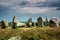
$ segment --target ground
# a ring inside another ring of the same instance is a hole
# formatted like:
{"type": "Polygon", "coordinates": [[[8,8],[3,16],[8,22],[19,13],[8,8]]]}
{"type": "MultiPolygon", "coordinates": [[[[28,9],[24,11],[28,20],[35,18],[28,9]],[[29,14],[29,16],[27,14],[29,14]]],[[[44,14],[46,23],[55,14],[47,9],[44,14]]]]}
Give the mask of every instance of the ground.
{"type": "Polygon", "coordinates": [[[60,27],[35,27],[27,28],[23,28],[11,29],[11,27],[9,27],[5,29],[0,29],[0,40],[7,40],[12,37],[15,36],[20,36],[21,38],[21,40],[33,40],[31,39],[36,40],[60,40],[60,27]]]}

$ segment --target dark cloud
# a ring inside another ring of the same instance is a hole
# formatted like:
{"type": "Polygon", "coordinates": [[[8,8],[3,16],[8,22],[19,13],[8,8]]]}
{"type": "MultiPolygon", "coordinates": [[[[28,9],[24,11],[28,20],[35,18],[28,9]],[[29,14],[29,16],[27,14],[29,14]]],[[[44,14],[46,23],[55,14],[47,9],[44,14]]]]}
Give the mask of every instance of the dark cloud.
{"type": "Polygon", "coordinates": [[[37,7],[60,7],[60,2],[54,3],[56,2],[38,2],[36,3],[37,7]]]}
{"type": "Polygon", "coordinates": [[[19,5],[22,6],[26,6],[31,3],[28,3],[30,2],[24,1],[22,3],[21,1],[19,5]]]}
{"type": "Polygon", "coordinates": [[[60,3],[52,3],[47,6],[54,7],[60,7],[60,3]]]}
{"type": "Polygon", "coordinates": [[[56,0],[54,1],[53,1],[41,2],[32,3],[27,1],[23,1],[19,3],[20,6],[24,6],[27,7],[25,6],[37,7],[60,7],[60,1],[56,0]]]}
{"type": "MultiPolygon", "coordinates": [[[[17,12],[17,13],[24,12],[25,13],[25,12],[32,12],[33,11],[33,13],[39,12],[38,11],[40,12],[43,12],[44,13],[46,11],[46,8],[47,10],[51,11],[51,10],[60,10],[60,2],[57,0],[54,1],[53,0],[49,1],[42,2],[42,1],[32,2],[32,1],[27,1],[27,0],[26,1],[21,1],[21,2],[14,2],[14,3],[13,2],[11,3],[10,1],[9,4],[6,3],[6,4],[4,4],[5,2],[4,3],[1,3],[1,5],[5,5],[0,7],[0,12],[3,12],[4,11],[5,12],[13,10],[13,12],[17,12]],[[36,7],[36,8],[33,8],[33,7],[36,7]],[[39,11],[39,10],[42,10],[42,11],[39,11]],[[7,7],[6,4],[8,5],[7,7]],[[40,7],[43,7],[43,8],[40,7]],[[10,10],[10,9],[12,9],[10,10]],[[17,10],[19,10],[17,11],[17,10]],[[56,8],[55,7],[56,7],[56,8]],[[40,9],[39,8],[40,8],[40,9]],[[55,8],[55,9],[54,9],[55,8]],[[42,9],[43,9],[43,10],[42,9]],[[35,10],[35,11],[34,10],[35,10]]],[[[14,1],[14,0],[13,1],[14,1]]]]}
{"type": "Polygon", "coordinates": [[[56,9],[56,10],[60,10],[60,7],[59,7],[57,8],[56,9]]]}

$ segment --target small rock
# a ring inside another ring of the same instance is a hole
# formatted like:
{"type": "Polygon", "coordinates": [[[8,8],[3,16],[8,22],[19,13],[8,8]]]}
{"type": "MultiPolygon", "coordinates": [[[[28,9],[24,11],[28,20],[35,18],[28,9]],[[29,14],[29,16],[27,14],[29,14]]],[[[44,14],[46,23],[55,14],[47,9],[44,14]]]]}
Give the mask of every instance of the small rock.
{"type": "Polygon", "coordinates": [[[16,37],[12,37],[7,40],[21,40],[21,37],[19,36],[14,36],[16,37]]]}

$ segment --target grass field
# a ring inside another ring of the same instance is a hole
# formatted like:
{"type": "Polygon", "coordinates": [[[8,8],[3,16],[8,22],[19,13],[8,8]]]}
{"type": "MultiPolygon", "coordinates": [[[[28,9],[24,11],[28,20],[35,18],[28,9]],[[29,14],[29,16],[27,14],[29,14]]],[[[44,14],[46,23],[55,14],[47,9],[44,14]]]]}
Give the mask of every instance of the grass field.
{"type": "Polygon", "coordinates": [[[20,36],[21,38],[21,40],[28,40],[32,39],[37,40],[60,40],[60,27],[37,27],[39,28],[35,27],[27,28],[22,28],[12,29],[9,27],[5,29],[0,29],[0,40],[7,40],[12,37],[15,36],[20,36]]]}

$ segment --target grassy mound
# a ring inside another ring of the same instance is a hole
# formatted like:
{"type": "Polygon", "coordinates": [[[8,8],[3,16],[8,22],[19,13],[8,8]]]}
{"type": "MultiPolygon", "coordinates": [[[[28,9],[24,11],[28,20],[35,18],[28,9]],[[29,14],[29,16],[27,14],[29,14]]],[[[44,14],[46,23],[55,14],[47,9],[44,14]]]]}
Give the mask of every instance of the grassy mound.
{"type": "Polygon", "coordinates": [[[13,36],[20,36],[21,38],[21,40],[60,40],[60,27],[52,27],[54,28],[48,27],[42,27],[38,28],[34,27],[32,28],[23,28],[13,29],[9,28],[5,29],[0,29],[0,40],[7,40],[13,36]]]}

